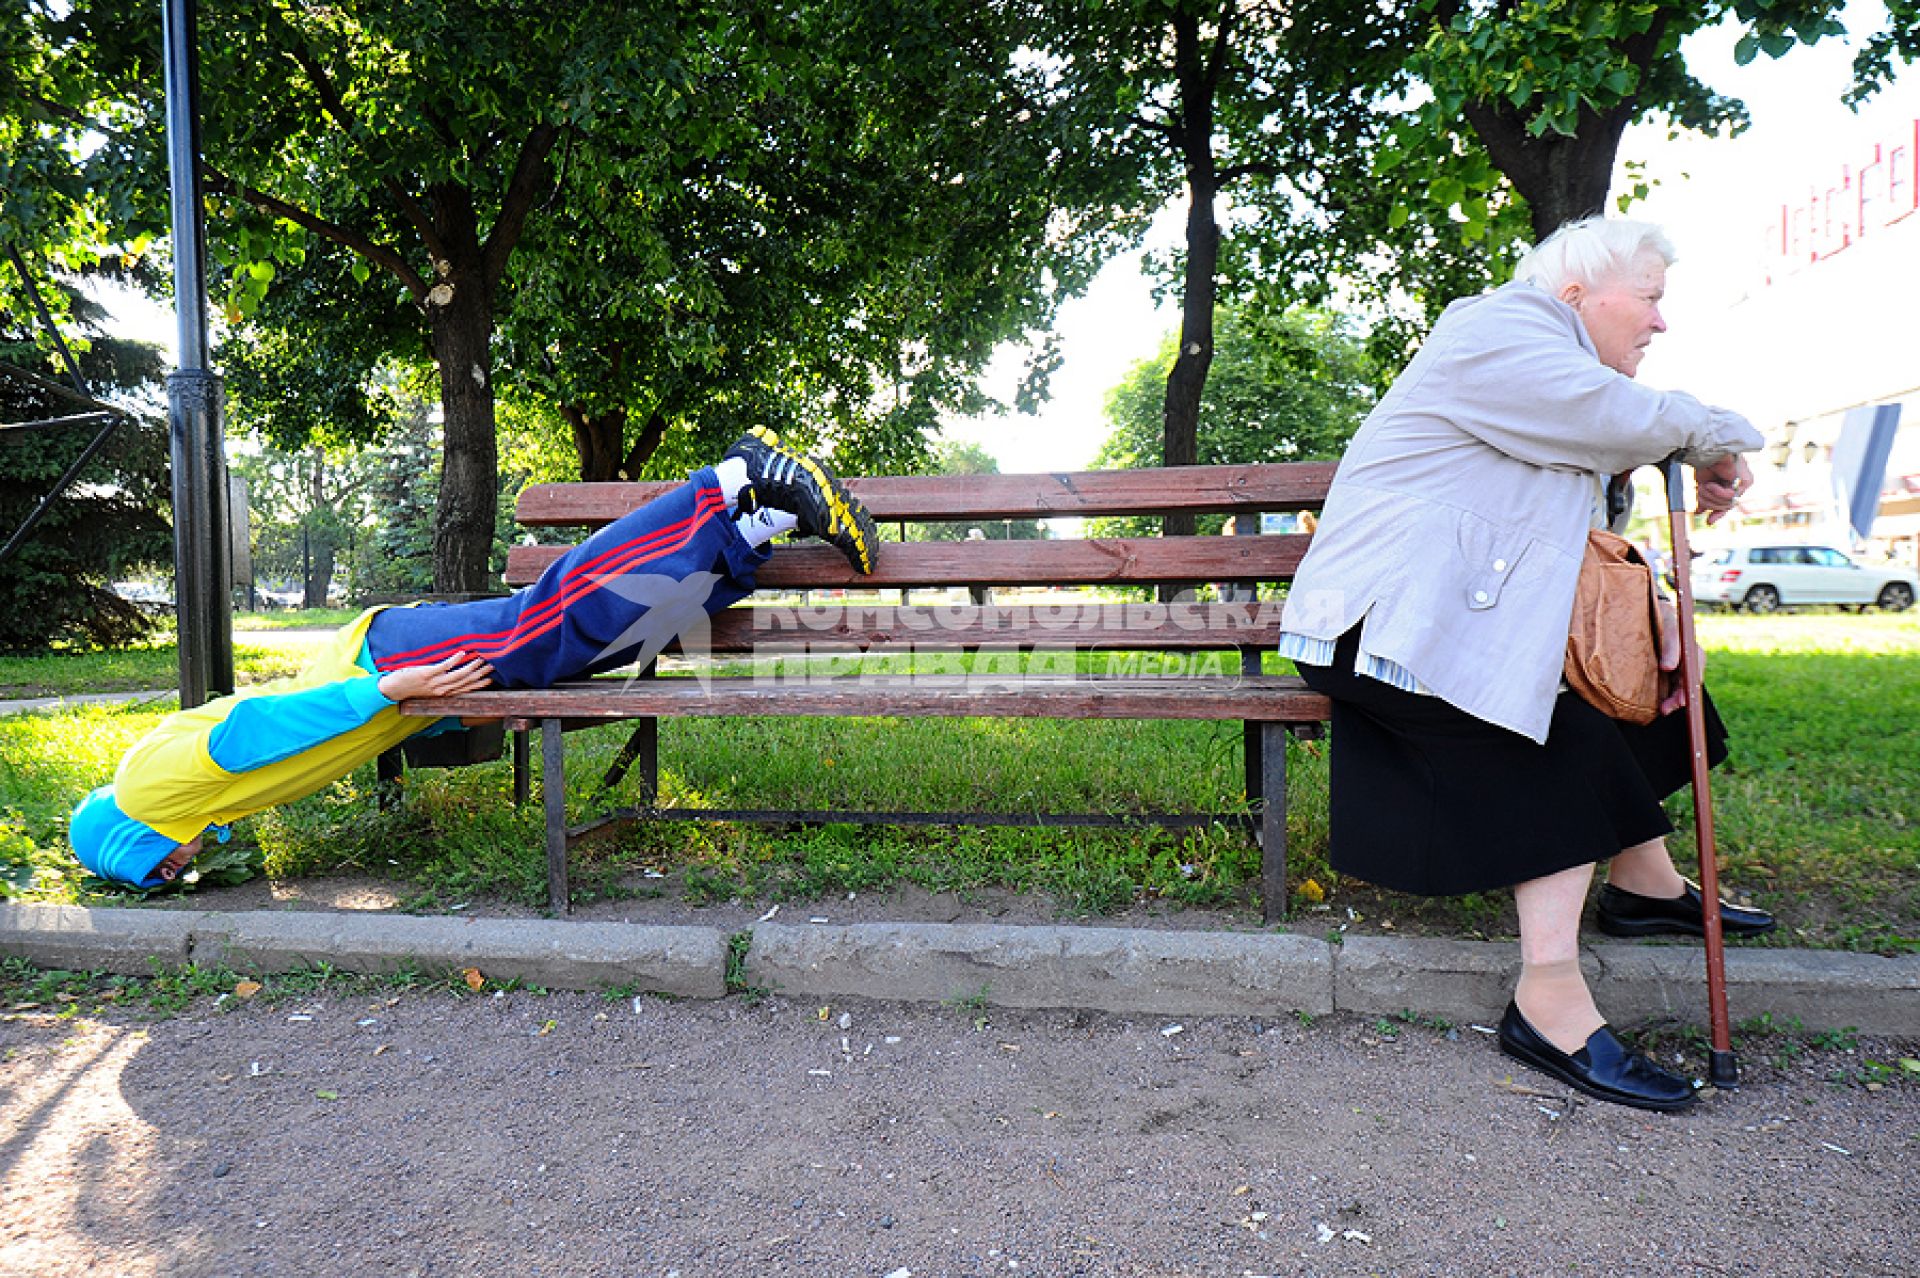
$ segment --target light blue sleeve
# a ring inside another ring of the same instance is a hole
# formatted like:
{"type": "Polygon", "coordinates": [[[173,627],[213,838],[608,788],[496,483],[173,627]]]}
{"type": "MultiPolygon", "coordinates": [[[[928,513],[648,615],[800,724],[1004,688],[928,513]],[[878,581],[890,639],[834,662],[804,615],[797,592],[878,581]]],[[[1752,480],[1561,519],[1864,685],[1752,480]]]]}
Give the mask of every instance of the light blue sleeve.
{"type": "Polygon", "coordinates": [[[209,736],[209,751],[215,764],[228,773],[247,772],[287,759],[366,723],[381,710],[394,704],[378,691],[378,676],[369,676],[334,682],[302,691],[242,699],[209,736]]]}

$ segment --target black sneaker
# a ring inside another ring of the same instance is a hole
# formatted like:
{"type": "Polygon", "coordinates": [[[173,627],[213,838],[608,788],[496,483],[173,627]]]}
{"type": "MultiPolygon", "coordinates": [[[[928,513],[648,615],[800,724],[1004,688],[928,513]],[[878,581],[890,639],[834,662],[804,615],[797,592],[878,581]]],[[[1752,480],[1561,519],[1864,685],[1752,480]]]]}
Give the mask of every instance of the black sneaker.
{"type": "Polygon", "coordinates": [[[871,517],[863,505],[849,493],[826,466],[803,453],[782,445],[777,434],[766,427],[754,427],[724,454],[746,461],[750,484],[739,495],[739,510],[747,514],[764,507],[796,515],[799,534],[819,538],[843,552],[856,572],[864,575],[873,572],[873,556],[879,540],[871,517]]]}

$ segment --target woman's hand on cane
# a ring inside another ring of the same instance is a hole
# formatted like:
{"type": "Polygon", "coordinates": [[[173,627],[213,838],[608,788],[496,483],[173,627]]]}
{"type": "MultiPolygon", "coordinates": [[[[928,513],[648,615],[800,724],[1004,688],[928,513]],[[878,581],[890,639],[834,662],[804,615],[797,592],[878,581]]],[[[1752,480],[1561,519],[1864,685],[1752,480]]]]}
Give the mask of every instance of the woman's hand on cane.
{"type": "Polygon", "coordinates": [[[1696,489],[1696,512],[1705,514],[1708,525],[1716,524],[1753,484],[1752,472],[1741,454],[1730,454],[1710,464],[1695,467],[1696,489]]]}

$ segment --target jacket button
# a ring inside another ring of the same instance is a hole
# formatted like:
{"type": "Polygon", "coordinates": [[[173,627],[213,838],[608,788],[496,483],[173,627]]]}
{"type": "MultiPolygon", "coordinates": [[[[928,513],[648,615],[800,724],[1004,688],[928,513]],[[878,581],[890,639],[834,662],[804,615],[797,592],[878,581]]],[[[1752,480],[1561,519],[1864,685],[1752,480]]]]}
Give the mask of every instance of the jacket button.
{"type": "Polygon", "coordinates": [[[1491,566],[1494,572],[1504,572],[1508,565],[1504,559],[1496,559],[1491,566]]]}
{"type": "Polygon", "coordinates": [[[1475,591],[1473,597],[1475,602],[1483,604],[1488,601],[1489,595],[1485,590],[1475,591]]]}

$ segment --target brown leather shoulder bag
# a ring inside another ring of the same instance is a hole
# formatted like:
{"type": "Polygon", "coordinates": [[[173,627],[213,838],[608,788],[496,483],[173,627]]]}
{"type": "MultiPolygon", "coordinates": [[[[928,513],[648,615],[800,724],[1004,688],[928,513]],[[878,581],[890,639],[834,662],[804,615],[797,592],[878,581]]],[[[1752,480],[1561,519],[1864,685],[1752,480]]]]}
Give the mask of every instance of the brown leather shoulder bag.
{"type": "Polygon", "coordinates": [[[1660,698],[1658,595],[1651,568],[1627,539],[1597,528],[1589,532],[1572,613],[1564,671],[1567,684],[1584,699],[1612,717],[1639,724],[1650,723],[1657,715],[1660,698]]]}

